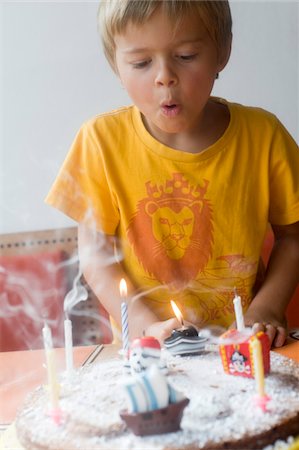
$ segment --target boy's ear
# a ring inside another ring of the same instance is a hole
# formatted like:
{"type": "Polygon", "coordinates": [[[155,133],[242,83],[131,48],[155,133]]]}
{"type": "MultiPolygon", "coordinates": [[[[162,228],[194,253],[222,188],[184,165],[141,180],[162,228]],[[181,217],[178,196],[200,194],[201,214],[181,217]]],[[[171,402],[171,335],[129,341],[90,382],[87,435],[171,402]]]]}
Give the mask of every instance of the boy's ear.
{"type": "Polygon", "coordinates": [[[218,72],[220,72],[224,69],[228,62],[231,54],[232,38],[232,33],[231,35],[226,46],[221,52],[219,55],[218,70],[218,72]]]}

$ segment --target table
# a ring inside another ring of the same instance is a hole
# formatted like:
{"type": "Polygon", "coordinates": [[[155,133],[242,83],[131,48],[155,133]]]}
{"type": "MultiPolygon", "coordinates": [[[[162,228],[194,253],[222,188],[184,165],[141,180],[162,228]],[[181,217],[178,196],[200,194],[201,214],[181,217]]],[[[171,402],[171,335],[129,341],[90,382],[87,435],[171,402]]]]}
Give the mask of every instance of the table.
{"type": "MultiPolygon", "coordinates": [[[[4,352],[0,353],[0,423],[3,427],[13,421],[16,415],[17,410],[23,402],[27,393],[31,391],[40,384],[46,383],[47,377],[47,373],[45,365],[45,354],[44,350],[30,350],[28,351],[22,351],[4,352]]],[[[80,365],[91,351],[88,347],[83,347],[74,349],[74,364],[76,367],[80,365]]],[[[55,349],[56,361],[58,371],[64,370],[64,349],[55,349]]]]}
{"type": "MultiPolygon", "coordinates": [[[[18,409],[23,403],[27,394],[39,385],[47,382],[47,373],[45,363],[45,354],[44,349],[40,350],[5,352],[0,353],[0,428],[4,428],[10,424],[15,418],[18,409]]],[[[74,358],[74,367],[80,367],[87,359],[91,355],[90,362],[101,354],[102,359],[108,358],[117,351],[117,346],[111,344],[97,346],[75,347],[73,352],[74,358]]],[[[65,370],[65,353],[63,348],[55,349],[56,363],[58,373],[65,370]]]]}
{"type": "Polygon", "coordinates": [[[283,346],[283,347],[276,349],[275,348],[275,352],[279,353],[290,358],[295,360],[295,361],[299,362],[299,340],[294,340],[289,338],[287,341],[286,345],[283,346]]]}
{"type": "MultiPolygon", "coordinates": [[[[35,350],[31,351],[11,352],[0,353],[0,423],[4,430],[15,418],[17,410],[22,404],[27,394],[39,385],[46,382],[47,377],[46,368],[44,367],[45,361],[44,350],[35,350]]],[[[97,359],[107,359],[117,353],[118,345],[113,344],[74,348],[74,366],[79,367],[85,362],[92,362],[97,359]]],[[[299,362],[299,340],[288,339],[285,346],[275,351],[299,362]]],[[[21,446],[6,446],[7,440],[15,439],[14,428],[9,427],[7,437],[0,438],[0,449],[21,450],[21,446]]],[[[65,369],[64,356],[64,349],[55,349],[56,356],[57,370],[61,371],[65,369]]]]}

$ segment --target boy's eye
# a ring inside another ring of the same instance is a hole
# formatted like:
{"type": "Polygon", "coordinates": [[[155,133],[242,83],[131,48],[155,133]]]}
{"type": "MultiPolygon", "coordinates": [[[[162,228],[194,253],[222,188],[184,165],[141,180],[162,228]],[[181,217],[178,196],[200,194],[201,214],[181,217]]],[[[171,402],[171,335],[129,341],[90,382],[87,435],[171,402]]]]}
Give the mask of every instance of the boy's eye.
{"type": "Polygon", "coordinates": [[[184,61],[190,61],[195,59],[197,55],[197,52],[196,54],[192,54],[178,55],[178,58],[184,61]]]}
{"type": "Polygon", "coordinates": [[[131,63],[133,68],[140,69],[145,67],[152,61],[148,60],[143,60],[145,61],[142,61],[131,63]]]}

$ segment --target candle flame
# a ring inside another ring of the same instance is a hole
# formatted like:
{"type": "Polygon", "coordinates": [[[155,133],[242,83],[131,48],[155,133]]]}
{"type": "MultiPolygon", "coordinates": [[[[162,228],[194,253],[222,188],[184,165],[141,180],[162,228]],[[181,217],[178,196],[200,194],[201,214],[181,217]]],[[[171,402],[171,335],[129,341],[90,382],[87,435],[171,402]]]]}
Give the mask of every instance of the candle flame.
{"type": "Polygon", "coordinates": [[[124,278],[122,278],[119,285],[119,289],[121,297],[127,297],[127,286],[126,282],[124,278]]]}
{"type": "Polygon", "coordinates": [[[182,326],[184,325],[183,316],[180,310],[176,304],[172,299],[171,301],[171,305],[176,317],[177,317],[177,318],[182,325],[182,326]]]}

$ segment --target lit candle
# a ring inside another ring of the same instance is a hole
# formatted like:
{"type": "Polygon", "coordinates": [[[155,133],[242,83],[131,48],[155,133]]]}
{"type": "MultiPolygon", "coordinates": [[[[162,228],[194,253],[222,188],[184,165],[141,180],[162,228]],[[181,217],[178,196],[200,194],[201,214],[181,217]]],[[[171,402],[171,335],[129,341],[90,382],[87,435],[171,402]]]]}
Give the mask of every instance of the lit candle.
{"type": "Polygon", "coordinates": [[[46,361],[48,378],[48,385],[50,397],[50,414],[53,418],[56,423],[60,423],[61,419],[59,404],[59,385],[57,379],[56,369],[55,362],[55,357],[52,340],[52,336],[50,328],[46,323],[43,329],[43,338],[46,357],[46,361]]]}
{"type": "Polygon", "coordinates": [[[72,375],[73,369],[73,346],[72,327],[72,323],[70,319],[66,316],[66,318],[64,321],[64,326],[65,346],[65,354],[66,368],[67,374],[69,377],[72,375]]]}
{"type": "Polygon", "coordinates": [[[175,315],[180,323],[181,323],[182,327],[184,327],[183,315],[182,314],[180,310],[177,306],[175,302],[172,299],[170,302],[175,315]]]}
{"type": "Polygon", "coordinates": [[[174,301],[171,299],[171,305],[176,316],[178,320],[181,323],[181,327],[174,329],[169,337],[164,340],[164,346],[170,353],[179,355],[186,354],[194,354],[199,352],[203,350],[207,338],[199,336],[197,329],[193,326],[186,326],[184,323],[183,316],[181,312],[174,301]]]}
{"type": "Polygon", "coordinates": [[[127,287],[125,279],[121,279],[119,288],[122,301],[121,306],[121,315],[122,331],[122,335],[123,353],[126,357],[129,349],[129,334],[128,317],[127,296],[127,287]]]}
{"type": "Polygon", "coordinates": [[[266,405],[270,398],[265,394],[264,383],[264,370],[262,350],[262,346],[260,340],[255,336],[251,341],[251,347],[253,362],[254,376],[256,381],[257,391],[258,393],[255,399],[258,406],[264,411],[266,411],[266,405]]]}
{"type": "Polygon", "coordinates": [[[237,328],[237,330],[241,332],[242,331],[245,329],[244,322],[243,314],[242,310],[241,297],[237,295],[236,288],[235,291],[235,295],[233,301],[235,313],[237,328]]]}
{"type": "Polygon", "coordinates": [[[184,323],[183,316],[180,310],[176,304],[172,299],[171,301],[171,305],[175,315],[178,320],[181,324],[181,328],[176,328],[178,329],[173,330],[173,334],[182,334],[185,336],[198,336],[198,332],[195,327],[191,326],[185,326],[184,323]]]}

